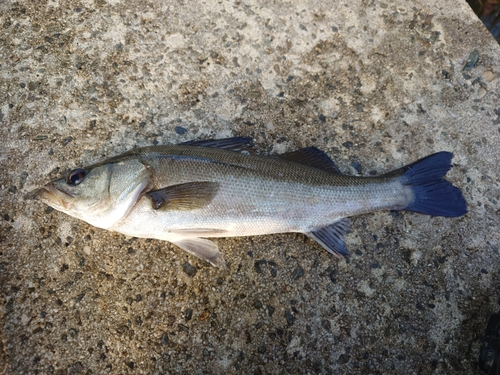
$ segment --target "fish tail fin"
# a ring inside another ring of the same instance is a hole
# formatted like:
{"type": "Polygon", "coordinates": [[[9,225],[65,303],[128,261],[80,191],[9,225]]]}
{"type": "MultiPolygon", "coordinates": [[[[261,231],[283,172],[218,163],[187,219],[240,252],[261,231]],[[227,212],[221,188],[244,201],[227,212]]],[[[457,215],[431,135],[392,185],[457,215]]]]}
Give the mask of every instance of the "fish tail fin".
{"type": "Polygon", "coordinates": [[[452,167],[451,160],[454,155],[450,152],[439,152],[423,158],[415,162],[390,173],[385,176],[400,176],[402,184],[411,188],[414,199],[403,209],[429,215],[451,217],[458,217],[467,213],[467,204],[460,189],[454,186],[448,181],[443,178],[452,167]]]}

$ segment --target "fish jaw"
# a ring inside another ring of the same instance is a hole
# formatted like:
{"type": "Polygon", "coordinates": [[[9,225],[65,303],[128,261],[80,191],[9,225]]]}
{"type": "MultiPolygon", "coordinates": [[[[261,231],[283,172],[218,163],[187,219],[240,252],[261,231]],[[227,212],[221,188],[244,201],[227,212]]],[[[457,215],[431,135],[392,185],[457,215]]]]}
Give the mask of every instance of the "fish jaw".
{"type": "Polygon", "coordinates": [[[50,182],[43,187],[31,193],[31,196],[36,197],[46,204],[60,211],[67,213],[71,210],[73,194],[69,192],[57,188],[54,182],[50,182]]]}

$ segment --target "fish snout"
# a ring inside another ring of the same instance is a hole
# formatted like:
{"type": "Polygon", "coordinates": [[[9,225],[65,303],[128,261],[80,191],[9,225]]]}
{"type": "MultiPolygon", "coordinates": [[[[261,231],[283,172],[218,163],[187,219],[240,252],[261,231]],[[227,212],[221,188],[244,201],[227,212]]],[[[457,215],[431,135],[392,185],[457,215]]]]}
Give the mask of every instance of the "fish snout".
{"type": "Polygon", "coordinates": [[[43,190],[43,188],[38,188],[40,189],[36,189],[25,194],[24,197],[25,200],[38,200],[40,197],[41,190],[43,190]]]}
{"type": "Polygon", "coordinates": [[[57,188],[53,182],[50,182],[43,187],[35,190],[27,194],[26,197],[28,199],[37,199],[49,205],[63,208],[67,208],[70,203],[70,198],[73,198],[73,195],[68,192],[62,190],[57,188]]]}

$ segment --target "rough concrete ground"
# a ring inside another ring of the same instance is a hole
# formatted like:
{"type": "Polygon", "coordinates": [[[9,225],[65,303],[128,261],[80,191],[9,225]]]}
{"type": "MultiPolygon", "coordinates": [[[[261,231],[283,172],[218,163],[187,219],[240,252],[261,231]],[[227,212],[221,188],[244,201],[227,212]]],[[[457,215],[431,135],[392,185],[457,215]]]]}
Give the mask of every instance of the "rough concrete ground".
{"type": "Polygon", "coordinates": [[[397,1],[206,1],[202,2],[101,0],[64,1],[0,2],[0,89],[1,183],[0,286],[2,295],[0,367],[6,374],[181,374],[286,373],[296,374],[480,374],[477,364],[481,334],[500,294],[499,175],[500,116],[499,95],[500,49],[464,1],[401,0],[397,1]],[[434,218],[416,214],[384,212],[357,217],[347,241],[353,257],[339,261],[304,236],[292,234],[217,240],[230,268],[219,270],[164,242],[131,238],[98,229],[25,198],[25,194],[66,169],[94,162],[134,147],[232,135],[252,136],[261,151],[277,153],[313,145],[326,151],[347,174],[366,174],[387,171],[439,150],[453,150],[455,167],[447,177],[464,191],[471,212],[459,219],[434,218]]]}

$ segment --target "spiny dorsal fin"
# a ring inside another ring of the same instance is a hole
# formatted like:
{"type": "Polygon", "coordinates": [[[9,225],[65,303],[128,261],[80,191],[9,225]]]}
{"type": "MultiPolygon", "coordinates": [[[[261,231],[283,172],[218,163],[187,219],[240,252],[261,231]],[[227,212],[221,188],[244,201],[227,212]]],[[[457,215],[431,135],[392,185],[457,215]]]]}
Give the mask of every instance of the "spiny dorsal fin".
{"type": "Polygon", "coordinates": [[[315,147],[307,147],[291,152],[279,155],[279,159],[280,158],[297,163],[307,165],[330,173],[337,174],[342,174],[341,172],[331,159],[324,152],[320,150],[315,147]]]}
{"type": "Polygon", "coordinates": [[[193,182],[169,186],[168,187],[145,193],[152,199],[154,209],[169,210],[191,210],[203,207],[207,205],[211,202],[218,190],[219,184],[216,182],[204,181],[206,182],[193,182]]]}
{"type": "Polygon", "coordinates": [[[230,137],[232,138],[217,139],[195,140],[180,143],[180,145],[193,146],[215,148],[239,152],[245,151],[250,153],[254,152],[252,138],[248,137],[230,137]]]}
{"type": "Polygon", "coordinates": [[[344,256],[345,257],[349,255],[349,253],[345,245],[344,236],[349,230],[351,224],[349,219],[344,218],[330,225],[308,233],[306,233],[309,237],[313,239],[325,248],[329,252],[334,255],[338,257],[344,256]]]}

